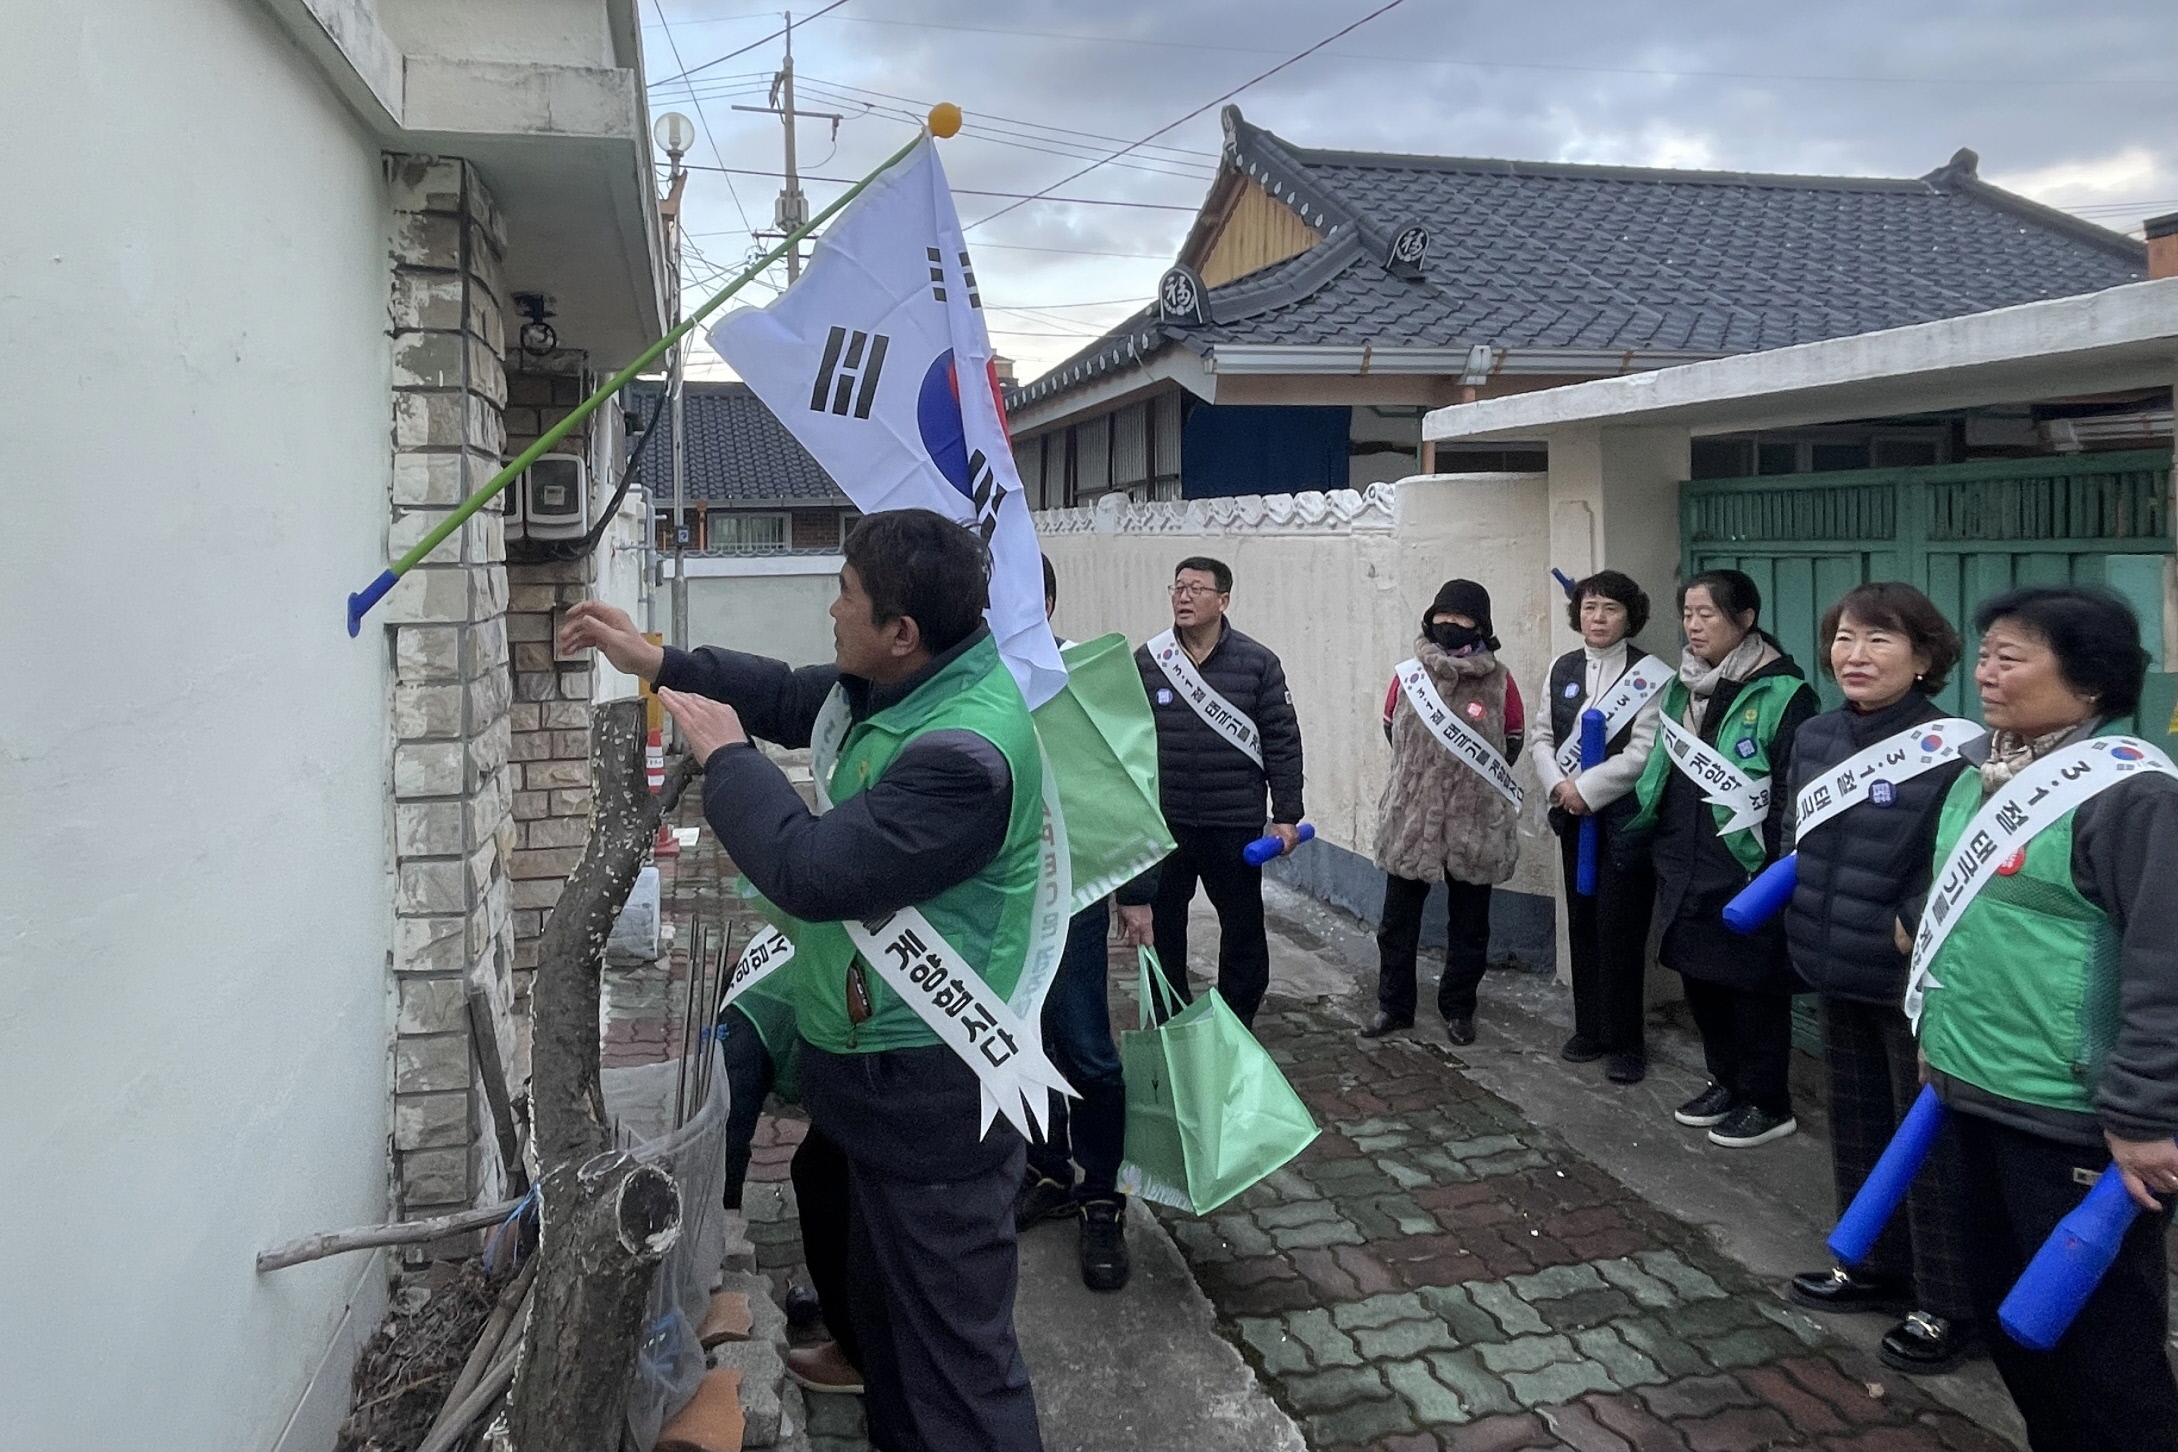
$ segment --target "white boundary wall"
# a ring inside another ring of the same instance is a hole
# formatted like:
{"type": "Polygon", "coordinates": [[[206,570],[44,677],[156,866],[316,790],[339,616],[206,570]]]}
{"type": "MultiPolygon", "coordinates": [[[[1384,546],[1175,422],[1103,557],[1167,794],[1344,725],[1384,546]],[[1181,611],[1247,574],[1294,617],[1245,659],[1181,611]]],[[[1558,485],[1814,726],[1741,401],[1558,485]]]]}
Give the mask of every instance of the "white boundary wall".
{"type": "MultiPolygon", "coordinates": [[[[1549,575],[1546,474],[1421,475],[1357,491],[1137,504],[1108,495],[1094,508],[1044,512],[1036,517],[1039,535],[1059,577],[1055,627],[1076,640],[1118,630],[1137,643],[1171,624],[1167,590],[1177,561],[1193,554],[1223,559],[1236,574],[1229,619],[1278,654],[1284,664],[1303,732],[1308,815],[1323,839],[1368,859],[1390,756],[1379,722],[1392,666],[1412,653],[1421,616],[1444,580],[1474,578],[1491,591],[1495,629],[1532,718],[1540,709],[1549,661],[1577,642],[1566,628],[1562,593],[1549,575]]],[[[1506,889],[1549,898],[1557,892],[1556,855],[1525,760],[1518,770],[1531,787],[1518,870],[1506,889]]]]}

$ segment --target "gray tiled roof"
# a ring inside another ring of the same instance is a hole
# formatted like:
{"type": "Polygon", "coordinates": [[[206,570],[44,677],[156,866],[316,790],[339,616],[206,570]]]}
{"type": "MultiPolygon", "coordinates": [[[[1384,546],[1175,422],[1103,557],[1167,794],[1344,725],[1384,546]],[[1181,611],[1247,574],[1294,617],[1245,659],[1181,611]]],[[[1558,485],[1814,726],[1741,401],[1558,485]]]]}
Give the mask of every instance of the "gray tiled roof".
{"type": "Polygon", "coordinates": [[[1971,151],[1920,179],[1773,176],[1324,151],[1295,147],[1227,110],[1224,167],[1256,179],[1325,234],[1312,251],[1208,292],[1208,323],[1181,326],[1146,310],[1014,395],[1017,403],[1050,395],[1173,342],[1202,353],[1226,344],[1578,350],[1717,355],[1768,349],[2116,286],[2146,275],[2142,244],[1980,182],[1971,151]],[[1420,277],[1398,277],[1385,264],[1391,238],[1413,223],[1427,227],[1431,245],[1420,277]]]}
{"type": "MultiPolygon", "coordinates": [[[[688,437],[685,471],[685,492],[691,500],[726,503],[807,502],[850,503],[827,474],[744,382],[687,382],[683,407],[688,437]]],[[[660,416],[658,436],[649,443],[637,465],[637,480],[656,500],[671,501],[671,416],[660,416]]],[[[629,387],[632,406],[647,421],[659,407],[663,385],[640,380],[629,387]]]]}

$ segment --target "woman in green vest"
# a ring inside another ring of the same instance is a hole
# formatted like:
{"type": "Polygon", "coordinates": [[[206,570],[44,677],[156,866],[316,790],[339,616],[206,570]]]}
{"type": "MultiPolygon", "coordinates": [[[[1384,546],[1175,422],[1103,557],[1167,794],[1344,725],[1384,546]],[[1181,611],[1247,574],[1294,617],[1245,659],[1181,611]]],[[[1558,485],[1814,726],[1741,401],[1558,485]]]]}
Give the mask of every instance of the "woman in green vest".
{"type": "Polygon", "coordinates": [[[2113,1158],[2143,1210],[2094,1294],[2052,1352],[2033,1353],[2002,1335],[1990,1337],[1991,1356],[2020,1410],[2033,1449],[2178,1449],[2178,1388],[2166,1355],[2167,1285],[2164,1242],[2178,1169],[2178,782],[2154,754],[2115,736],[2131,727],[2147,664],[2133,610],[2103,591],[2067,587],[2018,589],[1983,603],[1975,617],[1981,638],[1975,678],[1990,736],[1965,753],[1975,764],[1951,786],[1939,825],[1932,888],[1907,995],[1930,1081],[1954,1113],[1964,1165],[1959,1193],[1968,1210],[1965,1263],[1978,1313],[1986,1326],[2036,1249],[2113,1158]],[[2072,804],[2048,791],[2064,784],[2072,804]]]}
{"type": "Polygon", "coordinates": [[[1710,1083],[1674,1113],[1678,1123],[1707,1129],[1710,1141],[1729,1148],[1755,1146],[1796,1132],[1788,1084],[1791,1042],[1791,995],[1800,985],[1788,958],[1782,927],[1774,921],[1746,937],[1729,930],[1721,919],[1724,906],[1779,854],[1791,801],[1785,790],[1794,735],[1819,705],[1800,668],[1759,624],[1760,592],[1747,574],[1726,568],[1695,575],[1679,591],[1685,645],[1678,678],[1665,689],[1659,717],[1660,736],[1637,788],[1639,810],[1627,833],[1649,838],[1658,884],[1658,915],[1664,926],[1658,961],[1679,972],[1701,1037],[1710,1083]]]}

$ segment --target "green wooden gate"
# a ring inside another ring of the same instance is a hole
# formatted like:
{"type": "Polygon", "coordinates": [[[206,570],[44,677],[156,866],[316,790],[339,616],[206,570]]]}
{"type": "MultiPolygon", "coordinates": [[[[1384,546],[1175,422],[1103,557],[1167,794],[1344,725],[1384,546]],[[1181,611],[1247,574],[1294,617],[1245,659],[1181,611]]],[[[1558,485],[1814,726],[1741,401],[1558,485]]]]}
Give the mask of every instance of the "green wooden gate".
{"type": "MultiPolygon", "coordinates": [[[[1682,578],[1713,568],[1738,568],[1754,578],[1763,595],[1765,623],[1800,664],[1828,707],[1843,699],[1819,668],[1817,627],[1828,606],[1854,585],[1877,579],[1903,580],[1922,588],[1967,636],[1968,656],[1938,700],[1957,715],[1980,718],[1972,674],[1971,615],[1980,601],[2018,584],[2071,583],[2106,585],[2127,598],[2139,614],[2152,671],[2162,672],[2164,577],[2173,548],[2170,497],[2171,452],[2158,450],[1936,466],[1685,482],[1681,489],[1682,578]]],[[[2141,730],[2157,738],[2174,700],[2169,677],[2157,675],[2143,707],[2141,730]]],[[[1808,1052],[1821,1053],[1816,998],[1805,994],[1795,1004],[1795,1042],[1808,1052]]]]}
{"type": "MultiPolygon", "coordinates": [[[[1682,572],[1728,567],[1748,572],[1764,593],[1764,619],[1832,706],[1840,699],[1834,685],[1820,676],[1815,635],[1821,615],[1847,588],[1872,579],[1901,579],[1924,589],[1967,634],[1973,607],[1988,596],[2021,583],[2105,584],[2128,598],[2142,617],[2143,642],[2161,671],[2165,561],[2173,550],[2169,451],[2155,450],[1925,467],[1698,481],[1681,485],[1682,572]]],[[[1978,715],[1967,668],[1955,674],[1940,703],[1967,716],[1978,715]]]]}

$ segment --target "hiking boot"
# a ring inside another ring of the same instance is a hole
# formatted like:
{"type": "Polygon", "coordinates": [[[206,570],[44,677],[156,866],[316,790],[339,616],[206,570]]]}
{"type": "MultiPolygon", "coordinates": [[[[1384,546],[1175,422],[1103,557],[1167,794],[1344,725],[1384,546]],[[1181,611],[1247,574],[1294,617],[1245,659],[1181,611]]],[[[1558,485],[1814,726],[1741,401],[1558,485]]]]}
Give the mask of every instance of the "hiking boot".
{"type": "Polygon", "coordinates": [[[1024,1231],[1041,1221],[1071,1218],[1079,1209],[1071,1187],[1031,1171],[1027,1176],[1015,1200],[1014,1211],[1017,1231],[1024,1231]]]}
{"type": "Polygon", "coordinates": [[[1724,1147],[1739,1148],[1753,1147],[1796,1133],[1797,1127],[1796,1119],[1790,1115],[1774,1115],[1752,1104],[1743,1104],[1732,1110],[1707,1134],[1710,1142],[1724,1147]]]}
{"type": "Polygon", "coordinates": [[[1606,1051],[1603,1045],[1576,1032],[1564,1042],[1559,1055],[1564,1061],[1578,1064],[1592,1062],[1603,1057],[1606,1051]]]}
{"type": "Polygon", "coordinates": [[[1789,1284],[1789,1296],[1799,1305],[1834,1313],[1878,1312],[1899,1314],[1911,1308],[1910,1294],[1905,1281],[1894,1277],[1858,1275],[1843,1266],[1834,1266],[1830,1271],[1801,1273],[1793,1276],[1789,1284]]]}
{"type": "Polygon", "coordinates": [[[1372,1039],[1381,1037],[1387,1034],[1412,1027],[1413,1022],[1411,1018],[1398,1018],[1380,1009],[1360,1032],[1360,1037],[1372,1039]]]}
{"type": "Polygon", "coordinates": [[[1628,1085],[1641,1082],[1646,1078],[1647,1068],[1645,1055],[1623,1052],[1612,1052],[1608,1057],[1606,1069],[1606,1079],[1613,1083],[1628,1085]]]}
{"type": "Polygon", "coordinates": [[[786,1374],[804,1389],[819,1393],[864,1395],[864,1383],[861,1373],[848,1362],[836,1341],[827,1341],[814,1346],[790,1349],[784,1359],[786,1374]]]}
{"type": "Polygon", "coordinates": [[[1708,1127],[1721,1123],[1733,1109],[1735,1102],[1732,1091],[1721,1085],[1712,1082],[1699,1094],[1677,1108],[1673,1116],[1676,1122],[1691,1127],[1708,1127]]]}
{"type": "Polygon", "coordinates": [[[1464,1047],[1475,1043],[1476,1037],[1472,1016],[1452,1016],[1447,1019],[1446,1031],[1449,1042],[1456,1047],[1464,1047]]]}
{"type": "Polygon", "coordinates": [[[1917,1375],[1933,1375],[1951,1371],[1981,1350],[1970,1325],[1916,1310],[1883,1337],[1879,1346],[1879,1359],[1894,1369],[1917,1375]]]}
{"type": "Polygon", "coordinates": [[[1124,1287],[1132,1271],[1124,1236],[1125,1198],[1116,1197],[1092,1200],[1082,1205],[1079,1250],[1083,1283],[1090,1289],[1097,1291],[1115,1291],[1124,1287]]]}

